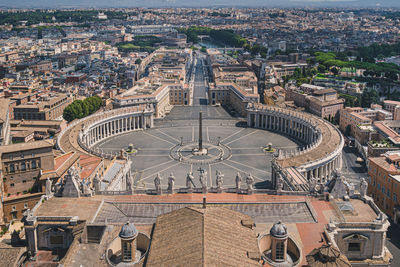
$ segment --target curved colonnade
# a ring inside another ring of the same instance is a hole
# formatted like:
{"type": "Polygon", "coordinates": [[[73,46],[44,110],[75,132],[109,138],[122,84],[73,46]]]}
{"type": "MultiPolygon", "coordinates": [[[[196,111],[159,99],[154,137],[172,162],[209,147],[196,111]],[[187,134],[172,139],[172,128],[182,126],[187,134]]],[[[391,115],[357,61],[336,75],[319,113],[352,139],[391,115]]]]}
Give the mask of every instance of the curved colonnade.
{"type": "Polygon", "coordinates": [[[312,115],[292,110],[267,106],[259,104],[252,104],[247,108],[248,113],[247,122],[249,127],[258,128],[276,132],[287,135],[301,142],[304,146],[298,150],[290,151],[284,151],[280,150],[278,155],[273,161],[272,168],[272,181],[275,188],[278,188],[277,173],[284,176],[283,178],[295,184],[307,184],[309,180],[313,177],[320,183],[324,183],[330,180],[336,170],[342,168],[342,151],[344,144],[344,138],[338,129],[330,123],[312,115]]]}
{"type": "MultiPolygon", "coordinates": [[[[153,127],[153,109],[146,107],[127,107],[129,108],[124,108],[112,110],[101,113],[96,113],[72,123],[59,135],[57,142],[59,147],[62,152],[70,152],[64,147],[67,139],[74,138],[73,132],[78,132],[77,139],[80,148],[90,154],[109,159],[111,159],[116,156],[110,153],[104,153],[103,151],[93,148],[96,144],[108,138],[131,131],[142,130],[153,127]]],[[[71,151],[71,146],[67,149],[71,151]]]]}

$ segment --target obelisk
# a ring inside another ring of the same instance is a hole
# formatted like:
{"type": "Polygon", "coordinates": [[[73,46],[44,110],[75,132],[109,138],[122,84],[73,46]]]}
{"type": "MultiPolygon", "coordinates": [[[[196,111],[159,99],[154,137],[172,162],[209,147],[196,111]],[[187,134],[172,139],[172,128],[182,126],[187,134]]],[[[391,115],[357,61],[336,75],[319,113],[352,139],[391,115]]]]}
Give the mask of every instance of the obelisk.
{"type": "Polygon", "coordinates": [[[202,111],[200,111],[199,114],[199,147],[198,145],[199,152],[202,152],[203,151],[202,144],[202,111]]]}

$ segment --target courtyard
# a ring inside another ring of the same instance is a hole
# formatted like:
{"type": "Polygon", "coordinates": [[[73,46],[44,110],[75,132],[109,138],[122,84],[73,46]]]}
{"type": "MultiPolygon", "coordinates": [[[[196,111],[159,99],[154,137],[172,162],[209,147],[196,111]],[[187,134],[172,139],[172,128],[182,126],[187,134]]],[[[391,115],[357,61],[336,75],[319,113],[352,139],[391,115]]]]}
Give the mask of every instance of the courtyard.
{"type": "Polygon", "coordinates": [[[165,189],[167,185],[167,178],[172,174],[176,180],[175,184],[177,188],[186,187],[186,177],[189,172],[193,172],[195,187],[200,187],[199,174],[200,169],[207,171],[207,187],[216,187],[216,171],[223,173],[223,187],[230,188],[235,187],[235,178],[238,172],[243,181],[249,173],[253,176],[256,188],[270,188],[271,172],[271,161],[273,157],[273,152],[267,152],[265,148],[271,143],[274,151],[278,149],[291,150],[297,148],[299,144],[285,136],[264,130],[247,128],[244,119],[234,118],[223,107],[203,106],[180,107],[176,106],[166,118],[155,121],[155,127],[144,131],[131,132],[113,137],[96,145],[105,152],[116,152],[127,148],[131,143],[137,152],[131,156],[135,185],[137,189],[145,189],[154,188],[154,179],[159,173],[163,179],[161,183],[165,189]],[[198,145],[199,127],[198,116],[201,109],[203,114],[203,145],[209,152],[205,155],[195,155],[191,153],[192,149],[198,145]]]}

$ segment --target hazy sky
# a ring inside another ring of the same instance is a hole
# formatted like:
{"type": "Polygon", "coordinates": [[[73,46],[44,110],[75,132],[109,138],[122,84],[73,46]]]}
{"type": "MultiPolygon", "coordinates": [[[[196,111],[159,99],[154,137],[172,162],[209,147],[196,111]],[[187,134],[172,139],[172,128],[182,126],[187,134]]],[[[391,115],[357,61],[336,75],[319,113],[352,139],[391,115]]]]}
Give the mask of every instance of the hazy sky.
{"type": "Polygon", "coordinates": [[[167,6],[176,7],[206,7],[229,6],[235,6],[254,7],[258,6],[273,7],[302,7],[306,6],[315,7],[400,7],[400,0],[0,0],[0,7],[17,7],[21,8],[38,7],[61,8],[66,7],[163,7],[167,6]]]}

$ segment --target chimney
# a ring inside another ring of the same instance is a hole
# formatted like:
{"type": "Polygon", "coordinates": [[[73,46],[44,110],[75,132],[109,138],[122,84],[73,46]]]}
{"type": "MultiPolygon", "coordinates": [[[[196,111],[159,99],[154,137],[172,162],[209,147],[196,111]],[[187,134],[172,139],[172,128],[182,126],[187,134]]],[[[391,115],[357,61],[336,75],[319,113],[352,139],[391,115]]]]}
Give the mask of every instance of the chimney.
{"type": "Polygon", "coordinates": [[[203,196],[203,204],[202,208],[205,209],[206,209],[207,202],[206,201],[206,196],[203,196]]]}

